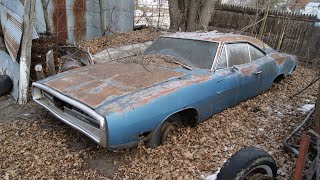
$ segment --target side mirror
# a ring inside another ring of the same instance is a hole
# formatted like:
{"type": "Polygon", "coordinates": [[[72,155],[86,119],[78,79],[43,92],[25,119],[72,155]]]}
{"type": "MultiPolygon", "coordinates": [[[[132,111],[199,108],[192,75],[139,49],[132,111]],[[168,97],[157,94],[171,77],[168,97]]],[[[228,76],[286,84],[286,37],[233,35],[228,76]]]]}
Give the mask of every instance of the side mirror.
{"type": "Polygon", "coordinates": [[[232,71],[235,71],[233,72],[238,71],[239,71],[239,68],[237,66],[233,65],[232,67],[232,71]]]}
{"type": "Polygon", "coordinates": [[[213,67],[211,71],[211,72],[215,73],[216,72],[218,68],[217,67],[213,67]]]}

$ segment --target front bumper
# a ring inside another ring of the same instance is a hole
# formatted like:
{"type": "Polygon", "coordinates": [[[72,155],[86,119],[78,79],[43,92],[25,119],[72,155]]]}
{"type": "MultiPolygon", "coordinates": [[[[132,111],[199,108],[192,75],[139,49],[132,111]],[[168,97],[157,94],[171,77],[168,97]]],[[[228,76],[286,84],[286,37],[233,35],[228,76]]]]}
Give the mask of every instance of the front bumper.
{"type": "Polygon", "coordinates": [[[62,94],[42,84],[38,83],[33,83],[32,90],[33,100],[48,110],[54,115],[62,121],[67,124],[84,134],[103,147],[108,147],[107,139],[106,122],[104,118],[93,110],[85,105],[62,94]],[[62,102],[67,104],[68,108],[63,106],[63,108],[59,107],[48,98],[46,94],[52,95],[52,97],[57,99],[62,102]],[[73,107],[83,112],[86,115],[80,115],[82,114],[74,110],[72,115],[69,107],[73,107]],[[91,119],[95,121],[90,124],[90,120],[88,121],[87,119],[91,119]],[[96,126],[92,125],[96,123],[96,126]],[[87,115],[91,117],[87,117],[87,115]]]}

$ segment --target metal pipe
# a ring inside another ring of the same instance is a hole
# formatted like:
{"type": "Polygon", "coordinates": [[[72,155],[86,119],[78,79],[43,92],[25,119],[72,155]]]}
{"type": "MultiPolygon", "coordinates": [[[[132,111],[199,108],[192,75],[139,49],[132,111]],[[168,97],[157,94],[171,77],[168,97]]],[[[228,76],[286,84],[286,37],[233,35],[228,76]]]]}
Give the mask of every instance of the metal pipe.
{"type": "Polygon", "coordinates": [[[309,135],[303,134],[301,138],[299,151],[299,155],[297,161],[295,170],[294,175],[294,180],[302,180],[303,175],[306,161],[307,160],[308,152],[309,147],[311,138],[309,135]]]}

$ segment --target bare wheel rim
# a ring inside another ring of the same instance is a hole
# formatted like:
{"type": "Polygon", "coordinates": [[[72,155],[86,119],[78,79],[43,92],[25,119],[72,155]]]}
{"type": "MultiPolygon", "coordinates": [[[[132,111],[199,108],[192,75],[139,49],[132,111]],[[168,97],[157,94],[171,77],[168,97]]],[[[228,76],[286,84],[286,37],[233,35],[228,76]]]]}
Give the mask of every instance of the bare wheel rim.
{"type": "Polygon", "coordinates": [[[167,123],[163,128],[163,132],[161,138],[161,143],[164,143],[170,135],[171,135],[179,128],[173,123],[169,123],[168,121],[168,125],[167,123]]]}
{"type": "Polygon", "coordinates": [[[260,165],[256,167],[251,170],[244,176],[244,180],[272,180],[273,178],[273,174],[272,170],[269,166],[265,165],[260,165]]]}

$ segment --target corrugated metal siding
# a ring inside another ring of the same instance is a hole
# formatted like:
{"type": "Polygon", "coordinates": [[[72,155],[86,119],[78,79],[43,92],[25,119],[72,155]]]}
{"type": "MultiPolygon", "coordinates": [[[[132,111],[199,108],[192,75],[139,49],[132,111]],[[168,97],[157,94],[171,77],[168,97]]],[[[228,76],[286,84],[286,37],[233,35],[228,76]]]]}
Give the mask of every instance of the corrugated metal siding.
{"type": "Polygon", "coordinates": [[[134,1],[132,0],[106,0],[105,3],[105,9],[106,25],[106,29],[111,29],[112,33],[114,31],[124,32],[129,31],[133,28],[134,18],[134,1]]]}
{"type": "MultiPolygon", "coordinates": [[[[23,15],[24,10],[22,5],[19,0],[2,0],[2,6],[0,3],[0,11],[1,25],[4,36],[5,43],[8,51],[11,57],[14,61],[17,61],[18,51],[19,53],[21,40],[22,39],[23,15]]],[[[34,28],[33,33],[33,39],[38,38],[38,36],[36,31],[34,28]]]]}
{"type": "MultiPolygon", "coordinates": [[[[18,0],[2,0],[2,5],[6,7],[16,14],[22,19],[23,19],[24,13],[24,7],[22,3],[18,0]]],[[[33,35],[32,33],[33,39],[35,39],[39,38],[39,37],[35,28],[33,30],[33,35]]]]}
{"type": "Polygon", "coordinates": [[[1,18],[1,23],[2,29],[4,36],[5,44],[8,51],[13,60],[16,61],[20,47],[20,44],[22,36],[22,31],[18,30],[22,28],[22,21],[20,17],[7,8],[1,5],[0,4],[1,18]]]}
{"type": "MultiPolygon", "coordinates": [[[[80,40],[86,40],[101,36],[100,13],[99,0],[51,0],[48,6],[48,10],[50,25],[52,32],[57,34],[61,41],[67,39],[70,43],[77,42],[80,40]]],[[[104,11],[105,19],[105,28],[113,32],[124,32],[133,30],[134,6],[134,0],[105,0],[104,6],[105,12],[104,11]]],[[[42,7],[41,0],[37,0],[36,12],[37,16],[37,22],[36,26],[38,33],[44,33],[46,29],[45,24],[42,7]]]]}
{"type": "Polygon", "coordinates": [[[14,62],[10,56],[5,52],[4,51],[0,51],[0,74],[5,74],[7,75],[12,79],[13,83],[13,89],[11,94],[15,99],[19,99],[18,98],[19,90],[18,92],[19,85],[20,71],[20,67],[18,63],[14,62]]]}

